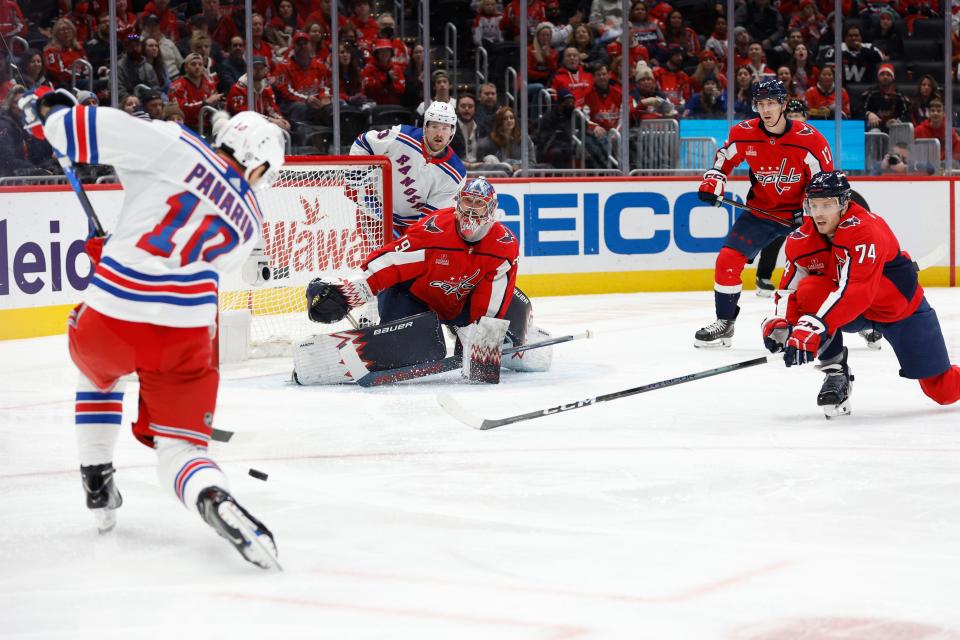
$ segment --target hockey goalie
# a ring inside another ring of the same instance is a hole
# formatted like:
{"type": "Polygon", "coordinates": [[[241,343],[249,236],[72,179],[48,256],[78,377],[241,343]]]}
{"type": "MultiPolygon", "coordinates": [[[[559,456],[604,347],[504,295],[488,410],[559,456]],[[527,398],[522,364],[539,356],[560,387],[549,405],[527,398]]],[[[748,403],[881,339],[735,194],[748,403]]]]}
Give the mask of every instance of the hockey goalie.
{"type": "Polygon", "coordinates": [[[463,376],[475,382],[499,383],[501,365],[519,371],[546,371],[552,362],[552,350],[548,347],[516,353],[501,360],[501,348],[547,339],[550,335],[531,324],[532,309],[529,299],[515,287],[519,247],[516,237],[498,221],[496,191],[485,178],[469,178],[457,193],[455,206],[437,211],[408,228],[406,234],[370,254],[357,274],[337,282],[311,281],[306,290],[309,319],[319,323],[340,322],[353,310],[376,298],[380,319],[379,325],[311,337],[293,344],[294,380],[300,384],[332,384],[356,381],[368,373],[436,361],[448,355],[441,325],[445,325],[455,338],[455,355],[461,355],[463,376]]]}

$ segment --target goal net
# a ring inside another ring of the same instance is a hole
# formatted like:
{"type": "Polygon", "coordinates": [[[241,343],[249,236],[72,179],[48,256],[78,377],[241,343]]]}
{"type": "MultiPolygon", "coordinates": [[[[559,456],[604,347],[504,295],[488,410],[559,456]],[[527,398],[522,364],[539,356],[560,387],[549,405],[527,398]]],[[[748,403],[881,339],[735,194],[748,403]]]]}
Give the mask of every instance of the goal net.
{"type": "MultiPolygon", "coordinates": [[[[377,156],[332,156],[328,157],[290,157],[275,182],[257,196],[264,215],[263,233],[273,275],[268,283],[255,287],[245,285],[238,275],[222,282],[219,301],[221,321],[221,360],[224,353],[225,323],[243,327],[249,347],[245,357],[279,356],[289,354],[291,342],[310,335],[351,328],[350,324],[319,325],[307,319],[305,288],[312,279],[318,277],[328,281],[347,276],[359,267],[370,252],[382,246],[391,237],[392,213],[389,158],[377,156]]],[[[371,303],[351,314],[377,323],[376,303],[371,303]]],[[[237,333],[234,327],[230,339],[234,340],[237,333]]]]}

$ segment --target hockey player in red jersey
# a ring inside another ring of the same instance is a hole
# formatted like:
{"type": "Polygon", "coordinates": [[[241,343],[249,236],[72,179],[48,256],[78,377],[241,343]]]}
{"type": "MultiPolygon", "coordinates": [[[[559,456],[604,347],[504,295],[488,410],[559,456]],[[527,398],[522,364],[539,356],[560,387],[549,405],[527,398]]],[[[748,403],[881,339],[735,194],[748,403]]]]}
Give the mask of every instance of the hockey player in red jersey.
{"type": "Polygon", "coordinates": [[[254,272],[263,259],[250,253],[260,242],[262,216],[252,186],[269,183],[284,164],[284,140],[281,130],[258,114],[249,112],[214,121],[215,148],[173,122],[146,122],[115,109],[79,106],[67,91],[32,92],[20,100],[26,129],[37,136],[45,136],[55,151],[75,163],[113,164],[126,191],[118,222],[107,242],[95,237],[87,245],[95,267],[82,301],[68,317],[69,354],[80,372],[75,403],[75,429],[86,501],[102,533],[113,528],[122,499],[114,478],[113,456],[123,414],[124,376],[135,372],[139,379],[139,415],[133,426],[134,437],[156,451],[160,484],[234,546],[245,559],[263,568],[277,567],[275,541],[267,528],[232,498],[226,476],[208,454],[219,381],[213,346],[220,274],[252,264],[254,272]]]}
{"type": "Polygon", "coordinates": [[[804,207],[808,217],[802,226],[788,236],[785,245],[787,265],[776,296],[777,316],[763,320],[764,345],[773,353],[783,352],[786,366],[801,365],[817,358],[826,377],[817,399],[828,417],[848,414],[853,381],[841,333],[855,333],[867,328],[880,329],[898,357],[901,377],[918,380],[923,393],[941,405],[960,401],[960,367],[951,364],[936,313],[926,301],[914,265],[883,218],[864,209],[850,200],[850,186],[842,171],[830,171],[815,176],[807,187],[804,207]]]}
{"type": "Polygon", "coordinates": [[[753,107],[761,117],[743,121],[732,128],[727,142],[717,153],[714,168],[705,173],[699,189],[700,200],[721,207],[720,198],[724,196],[727,176],[744,160],[750,166],[751,187],[745,202],[750,208],[739,216],[727,236],[715,264],[715,295],[716,321],[695,332],[695,347],[730,346],[739,309],[738,302],[742,288],[741,274],[747,262],[752,260],[770,242],[789,233],[801,223],[804,189],[812,177],[820,172],[834,170],[831,149],[821,134],[805,123],[789,120],[785,116],[787,93],[779,79],[757,81],[753,87],[753,107]]]}

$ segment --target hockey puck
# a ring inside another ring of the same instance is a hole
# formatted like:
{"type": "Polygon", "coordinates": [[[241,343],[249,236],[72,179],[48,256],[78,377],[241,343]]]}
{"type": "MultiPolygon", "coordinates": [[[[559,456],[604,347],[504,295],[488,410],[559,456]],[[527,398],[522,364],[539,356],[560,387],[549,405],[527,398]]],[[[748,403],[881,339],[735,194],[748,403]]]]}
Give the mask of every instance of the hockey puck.
{"type": "Polygon", "coordinates": [[[267,481],[268,477],[268,474],[250,467],[248,474],[253,477],[262,481],[267,481]]]}

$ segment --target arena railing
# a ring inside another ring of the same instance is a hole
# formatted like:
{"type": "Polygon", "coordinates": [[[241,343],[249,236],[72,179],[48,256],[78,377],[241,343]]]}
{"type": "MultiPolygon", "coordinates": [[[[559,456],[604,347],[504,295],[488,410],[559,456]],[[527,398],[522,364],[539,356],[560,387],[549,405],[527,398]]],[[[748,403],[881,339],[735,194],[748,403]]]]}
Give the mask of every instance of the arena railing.
{"type": "MultiPolygon", "coordinates": [[[[70,69],[71,87],[71,91],[76,95],[77,87],[77,68],[80,67],[85,68],[87,72],[86,76],[92,88],[93,78],[93,68],[90,62],[83,58],[77,58],[71,65],[70,69]]],[[[111,74],[113,68],[111,65],[111,74]]]]}
{"type": "Polygon", "coordinates": [[[475,89],[476,95],[479,95],[481,85],[488,81],[489,73],[489,57],[486,48],[481,45],[477,45],[475,52],[475,89]]]}

